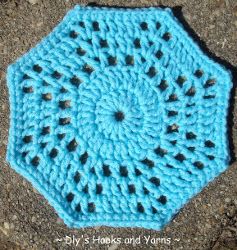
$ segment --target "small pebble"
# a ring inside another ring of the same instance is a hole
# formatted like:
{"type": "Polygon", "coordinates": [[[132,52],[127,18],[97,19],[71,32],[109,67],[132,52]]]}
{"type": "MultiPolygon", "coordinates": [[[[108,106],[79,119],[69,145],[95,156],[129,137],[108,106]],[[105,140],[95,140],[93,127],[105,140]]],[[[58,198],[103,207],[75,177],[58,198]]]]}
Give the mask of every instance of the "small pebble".
{"type": "Polygon", "coordinates": [[[13,215],[12,218],[12,220],[16,220],[17,219],[17,215],[13,215]]]}
{"type": "Polygon", "coordinates": [[[214,29],[215,28],[215,24],[214,26],[213,24],[209,26],[210,29],[214,29]]]}
{"type": "Polygon", "coordinates": [[[4,235],[8,236],[9,235],[8,230],[4,229],[6,228],[0,227],[0,233],[1,231],[4,235]]]}
{"type": "Polygon", "coordinates": [[[39,0],[27,0],[29,3],[33,5],[39,2],[39,0]]]}
{"type": "Polygon", "coordinates": [[[3,80],[5,77],[5,72],[2,70],[0,70],[0,80],[3,80]]]}
{"type": "Polygon", "coordinates": [[[37,27],[41,27],[45,24],[43,22],[39,22],[36,24],[37,27]]]}
{"type": "Polygon", "coordinates": [[[10,226],[8,222],[4,222],[4,228],[8,230],[10,229],[10,226]]]}
{"type": "Polygon", "coordinates": [[[0,146],[0,157],[3,156],[4,158],[5,154],[5,146],[0,146]]]}
{"type": "Polygon", "coordinates": [[[5,111],[7,106],[4,104],[2,104],[2,111],[5,111]]]}
{"type": "Polygon", "coordinates": [[[8,144],[7,140],[4,140],[2,141],[3,145],[7,145],[8,144]]]}
{"type": "Polygon", "coordinates": [[[7,191],[10,191],[11,187],[12,188],[11,184],[7,183],[9,184],[6,184],[6,187],[7,191]]]}
{"type": "Polygon", "coordinates": [[[229,198],[225,198],[225,203],[230,203],[231,201],[231,199],[229,198]]]}
{"type": "Polygon", "coordinates": [[[34,215],[31,219],[32,223],[34,223],[38,220],[37,219],[34,215]]]}
{"type": "Polygon", "coordinates": [[[119,245],[117,244],[113,244],[107,248],[109,249],[107,250],[116,250],[117,249],[119,245]]]}

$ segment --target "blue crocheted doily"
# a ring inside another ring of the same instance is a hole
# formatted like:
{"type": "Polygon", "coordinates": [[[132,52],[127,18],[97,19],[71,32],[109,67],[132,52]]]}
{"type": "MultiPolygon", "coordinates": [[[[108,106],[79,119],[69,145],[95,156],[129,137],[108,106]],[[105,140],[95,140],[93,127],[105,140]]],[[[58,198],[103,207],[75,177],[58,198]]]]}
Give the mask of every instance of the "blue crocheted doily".
{"type": "Polygon", "coordinates": [[[76,6],[52,32],[35,47],[8,68],[7,80],[10,94],[11,114],[11,123],[7,159],[13,168],[31,182],[49,201],[68,226],[81,227],[97,225],[124,226],[131,226],[160,229],[172,218],[185,203],[228,166],[229,155],[226,131],[226,121],[229,93],[232,85],[230,73],[202,53],[198,47],[188,36],[169,9],[150,8],[134,9],[97,8],[76,6]]]}

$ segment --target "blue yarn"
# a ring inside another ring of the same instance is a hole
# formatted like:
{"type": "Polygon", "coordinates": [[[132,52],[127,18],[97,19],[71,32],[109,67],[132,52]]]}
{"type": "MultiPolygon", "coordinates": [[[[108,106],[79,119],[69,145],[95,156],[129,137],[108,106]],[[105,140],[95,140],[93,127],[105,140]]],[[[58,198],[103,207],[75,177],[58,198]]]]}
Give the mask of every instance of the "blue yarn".
{"type": "Polygon", "coordinates": [[[132,9],[97,8],[76,6],[53,31],[35,47],[8,68],[7,79],[10,94],[11,120],[7,153],[7,160],[15,170],[31,182],[48,200],[68,226],[77,228],[96,225],[141,227],[159,229],[166,225],[187,201],[202,190],[204,186],[227,168],[229,159],[226,122],[229,94],[232,85],[230,73],[221,66],[204,55],[183,29],[172,13],[170,9],[150,8],[132,9]]]}

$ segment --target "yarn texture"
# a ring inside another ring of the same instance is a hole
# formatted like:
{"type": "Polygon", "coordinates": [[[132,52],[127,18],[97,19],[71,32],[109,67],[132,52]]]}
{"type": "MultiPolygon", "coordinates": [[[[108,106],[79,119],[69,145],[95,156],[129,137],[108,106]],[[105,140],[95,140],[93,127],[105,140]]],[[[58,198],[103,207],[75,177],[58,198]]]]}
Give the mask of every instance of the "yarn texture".
{"type": "Polygon", "coordinates": [[[37,45],[8,68],[7,79],[10,96],[11,113],[7,160],[13,168],[31,182],[47,199],[68,226],[77,228],[100,225],[127,227],[143,227],[157,230],[163,228],[186,203],[213,179],[227,168],[229,159],[226,122],[229,94],[232,85],[230,72],[206,56],[187,34],[170,9],[151,8],[125,9],[86,7],[76,6],[51,33],[37,45]]]}

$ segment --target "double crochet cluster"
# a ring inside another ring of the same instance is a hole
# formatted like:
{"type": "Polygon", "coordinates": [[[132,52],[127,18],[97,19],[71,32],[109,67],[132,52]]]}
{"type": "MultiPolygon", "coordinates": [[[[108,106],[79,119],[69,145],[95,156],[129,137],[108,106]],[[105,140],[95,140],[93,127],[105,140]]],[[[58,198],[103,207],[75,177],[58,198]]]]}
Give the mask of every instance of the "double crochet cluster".
{"type": "Polygon", "coordinates": [[[157,229],[162,228],[187,201],[196,194],[210,181],[227,167],[229,160],[226,133],[226,119],[231,81],[229,72],[206,57],[188,36],[169,9],[150,8],[144,9],[115,9],[83,7],[78,6],[67,14],[63,21],[39,44],[9,67],[7,77],[10,95],[11,111],[11,123],[7,158],[13,168],[28,179],[45,196],[68,225],[74,227],[80,227],[98,225],[125,226],[136,226],[157,229]]]}

